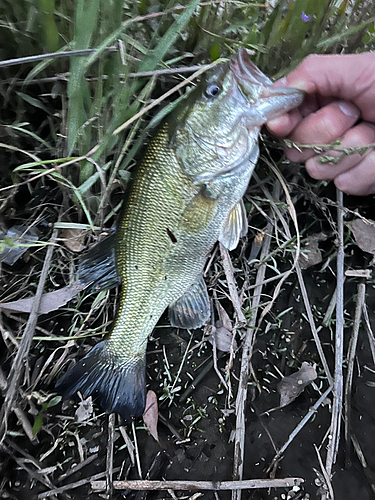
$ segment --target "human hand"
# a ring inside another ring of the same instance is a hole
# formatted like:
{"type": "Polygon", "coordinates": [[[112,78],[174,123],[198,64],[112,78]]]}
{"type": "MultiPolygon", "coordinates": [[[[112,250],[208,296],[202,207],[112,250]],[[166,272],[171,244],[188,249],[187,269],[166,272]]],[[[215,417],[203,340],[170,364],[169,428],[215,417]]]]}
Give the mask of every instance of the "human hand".
{"type": "MultiPolygon", "coordinates": [[[[277,137],[287,137],[293,142],[306,145],[321,144],[330,144],[341,138],[340,150],[344,148],[367,146],[375,143],[375,52],[350,55],[309,55],[297,68],[284,78],[275,83],[276,86],[294,87],[305,91],[308,95],[300,108],[268,122],[267,127],[277,137]]],[[[286,154],[291,161],[303,161],[310,176],[316,179],[333,180],[337,188],[348,194],[365,195],[375,193],[375,150],[371,146],[363,154],[343,155],[336,151],[325,151],[324,156],[341,157],[337,164],[319,162],[319,155],[311,149],[286,148],[286,154]]]]}

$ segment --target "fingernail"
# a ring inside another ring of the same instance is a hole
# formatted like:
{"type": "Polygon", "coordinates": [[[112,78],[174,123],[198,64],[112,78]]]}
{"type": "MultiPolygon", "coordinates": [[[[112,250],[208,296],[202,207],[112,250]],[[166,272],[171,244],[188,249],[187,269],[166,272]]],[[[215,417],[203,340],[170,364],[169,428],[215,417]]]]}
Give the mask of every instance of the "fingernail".
{"type": "Polygon", "coordinates": [[[338,102],[338,106],[341,111],[346,115],[353,118],[359,118],[360,112],[356,105],[346,101],[338,102]]]}
{"type": "Polygon", "coordinates": [[[293,79],[292,77],[288,79],[288,87],[295,88],[303,91],[307,93],[310,93],[312,89],[312,83],[303,79],[297,79],[299,78],[293,79]]]}

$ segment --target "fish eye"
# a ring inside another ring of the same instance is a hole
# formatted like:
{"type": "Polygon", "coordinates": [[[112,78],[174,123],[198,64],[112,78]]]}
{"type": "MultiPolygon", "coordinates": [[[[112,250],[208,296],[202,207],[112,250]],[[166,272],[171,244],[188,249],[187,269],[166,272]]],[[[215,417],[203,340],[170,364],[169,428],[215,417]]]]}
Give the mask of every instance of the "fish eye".
{"type": "Polygon", "coordinates": [[[206,87],[205,92],[206,97],[211,98],[213,98],[217,96],[220,92],[220,87],[215,83],[211,83],[213,84],[210,84],[206,87]]]}

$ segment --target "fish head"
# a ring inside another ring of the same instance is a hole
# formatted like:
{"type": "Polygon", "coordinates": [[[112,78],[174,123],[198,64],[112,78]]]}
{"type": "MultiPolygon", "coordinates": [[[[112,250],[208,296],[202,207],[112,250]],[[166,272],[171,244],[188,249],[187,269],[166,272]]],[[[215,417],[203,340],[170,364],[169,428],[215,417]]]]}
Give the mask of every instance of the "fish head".
{"type": "Polygon", "coordinates": [[[258,151],[258,137],[261,126],[267,121],[280,115],[302,104],[304,94],[300,90],[288,88],[272,88],[272,81],[257,68],[250,60],[245,49],[241,49],[230,61],[219,64],[208,74],[176,112],[174,116],[172,146],[176,149],[176,154],[186,173],[199,182],[233,171],[249,159],[255,159],[254,150],[258,151]]]}

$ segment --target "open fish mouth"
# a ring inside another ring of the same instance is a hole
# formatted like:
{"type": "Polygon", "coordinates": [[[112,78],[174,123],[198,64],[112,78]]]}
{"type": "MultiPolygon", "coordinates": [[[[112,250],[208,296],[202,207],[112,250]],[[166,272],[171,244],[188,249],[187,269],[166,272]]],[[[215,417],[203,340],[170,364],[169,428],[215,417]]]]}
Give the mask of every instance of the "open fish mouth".
{"type": "Polygon", "coordinates": [[[261,126],[269,120],[277,117],[300,105],[304,98],[304,92],[298,89],[283,87],[276,88],[272,87],[272,81],[257,68],[249,58],[245,49],[241,48],[235,57],[230,61],[230,68],[236,80],[236,82],[242,94],[251,107],[251,117],[253,126],[261,126]]]}
{"type": "Polygon", "coordinates": [[[246,95],[254,93],[254,95],[259,94],[259,90],[264,86],[271,86],[272,82],[265,74],[261,72],[249,58],[248,54],[244,48],[240,48],[236,56],[231,59],[230,68],[233,73],[234,74],[238,84],[242,88],[243,86],[244,94],[246,95]]]}

